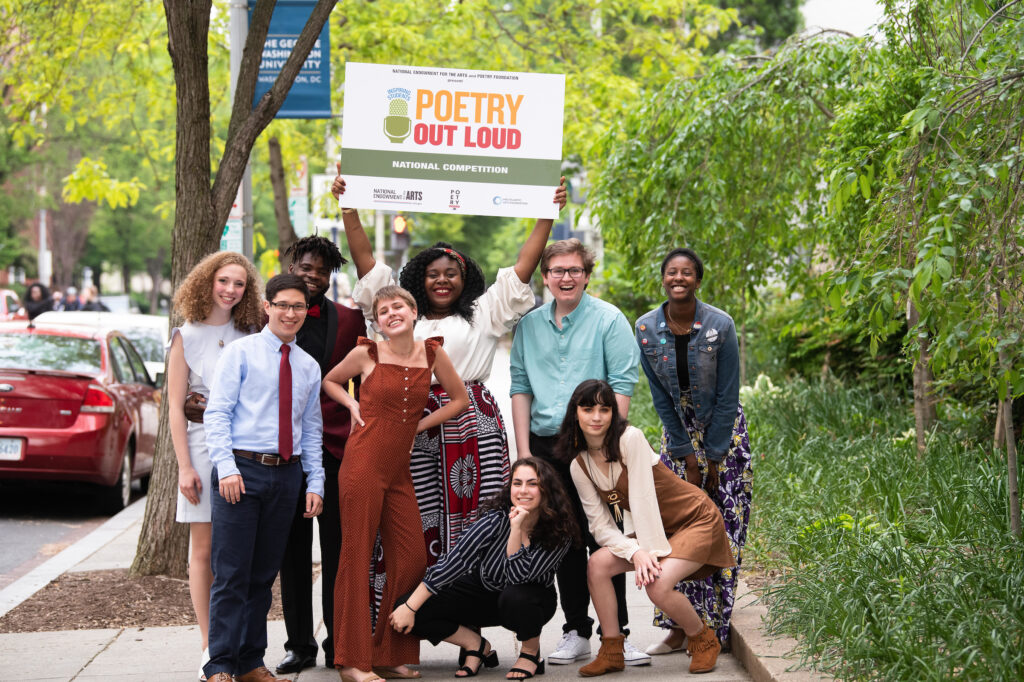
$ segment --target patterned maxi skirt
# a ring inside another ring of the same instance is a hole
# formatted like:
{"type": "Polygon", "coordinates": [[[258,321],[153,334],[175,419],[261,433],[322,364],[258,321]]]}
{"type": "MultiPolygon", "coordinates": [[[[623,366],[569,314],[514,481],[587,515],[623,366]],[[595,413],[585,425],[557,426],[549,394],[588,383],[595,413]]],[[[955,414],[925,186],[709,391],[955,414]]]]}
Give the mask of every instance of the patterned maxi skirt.
{"type": "MultiPolygon", "coordinates": [[[[750,511],[752,480],[752,457],[744,412],[740,404],[734,423],[730,448],[719,465],[719,488],[716,503],[723,515],[726,530],[737,564],[736,568],[724,568],[704,580],[680,581],[675,588],[686,595],[708,627],[715,631],[721,643],[726,641],[735,597],[736,583],[742,561],[742,550],[745,543],[750,511]]],[[[700,469],[702,485],[706,483],[708,462],[704,452],[703,433],[697,429],[695,413],[689,391],[681,394],[683,423],[692,441],[700,469]]],[[[661,450],[661,459],[672,471],[685,480],[685,462],[671,459],[666,451],[667,437],[663,430],[661,450]]],[[[666,628],[675,626],[674,622],[660,609],[655,608],[654,625],[666,628]]]]}
{"type": "MultiPolygon", "coordinates": [[[[455,545],[460,536],[476,519],[480,503],[500,491],[509,480],[510,472],[508,441],[503,419],[496,400],[482,382],[466,382],[471,407],[442,425],[417,435],[413,448],[410,465],[425,538],[429,566],[455,545]]],[[[373,612],[375,620],[386,577],[380,542],[378,536],[370,578],[375,598],[373,612]]],[[[424,412],[426,416],[446,405],[450,398],[440,385],[433,385],[424,412]]]]}

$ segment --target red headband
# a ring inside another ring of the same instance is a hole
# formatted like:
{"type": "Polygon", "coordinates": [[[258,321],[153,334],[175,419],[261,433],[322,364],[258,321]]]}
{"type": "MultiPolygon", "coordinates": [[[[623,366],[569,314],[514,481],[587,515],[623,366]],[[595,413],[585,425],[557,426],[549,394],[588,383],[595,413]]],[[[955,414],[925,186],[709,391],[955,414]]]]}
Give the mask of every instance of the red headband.
{"type": "Polygon", "coordinates": [[[448,248],[442,248],[441,250],[452,259],[456,260],[460,267],[461,272],[463,276],[465,276],[466,270],[466,266],[465,261],[462,255],[452,249],[448,248]]]}

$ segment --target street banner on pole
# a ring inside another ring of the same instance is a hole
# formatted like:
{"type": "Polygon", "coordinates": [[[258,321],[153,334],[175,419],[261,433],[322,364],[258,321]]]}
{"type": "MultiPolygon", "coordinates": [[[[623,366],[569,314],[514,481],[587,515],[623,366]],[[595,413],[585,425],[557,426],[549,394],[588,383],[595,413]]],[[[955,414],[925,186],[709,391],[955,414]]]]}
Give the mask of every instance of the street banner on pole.
{"type": "MultiPolygon", "coordinates": [[[[330,90],[329,21],[324,25],[318,38],[295,80],[275,118],[331,118],[330,90]]],[[[290,56],[294,45],[316,4],[316,0],[277,0],[270,22],[268,34],[264,44],[257,82],[254,94],[253,107],[272,86],[285,63],[290,56]]],[[[250,16],[257,0],[249,0],[248,4],[250,16]]]]}
{"type": "Polygon", "coordinates": [[[296,175],[290,187],[288,204],[289,216],[296,234],[300,238],[310,235],[308,203],[309,196],[308,187],[308,163],[305,156],[301,156],[296,168],[296,175]]]}
{"type": "Polygon", "coordinates": [[[239,186],[226,224],[224,228],[220,242],[220,251],[235,251],[243,254],[243,230],[242,187],[239,186]]]}
{"type": "Polygon", "coordinates": [[[557,218],[558,208],[552,201],[560,176],[565,75],[484,71],[355,63],[346,63],[341,172],[348,186],[342,203],[347,207],[391,210],[543,218],[557,218]]]}

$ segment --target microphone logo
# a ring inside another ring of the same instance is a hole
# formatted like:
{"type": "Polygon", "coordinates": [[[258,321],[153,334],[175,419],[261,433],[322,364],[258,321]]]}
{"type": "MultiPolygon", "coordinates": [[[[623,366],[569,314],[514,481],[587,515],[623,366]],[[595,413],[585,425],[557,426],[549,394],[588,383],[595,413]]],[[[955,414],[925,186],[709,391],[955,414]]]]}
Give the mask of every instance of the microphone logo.
{"type": "Polygon", "coordinates": [[[392,143],[402,143],[411,133],[412,129],[411,120],[408,114],[408,104],[411,99],[411,92],[404,88],[392,88],[387,91],[388,103],[388,115],[384,117],[383,126],[383,132],[392,143]]]}

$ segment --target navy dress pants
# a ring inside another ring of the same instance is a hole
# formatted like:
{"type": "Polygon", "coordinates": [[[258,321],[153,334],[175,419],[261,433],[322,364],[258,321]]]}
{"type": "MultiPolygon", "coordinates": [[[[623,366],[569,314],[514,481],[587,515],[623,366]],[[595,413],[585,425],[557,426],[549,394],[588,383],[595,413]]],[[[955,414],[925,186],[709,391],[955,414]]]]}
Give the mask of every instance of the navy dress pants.
{"type": "Polygon", "coordinates": [[[212,566],[214,578],[211,590],[209,642],[210,660],[203,669],[208,678],[221,671],[238,676],[263,665],[267,641],[266,622],[272,598],[272,585],[280,567],[302,478],[302,470],[298,459],[282,466],[268,466],[252,460],[236,457],[236,464],[244,481],[245,491],[238,503],[230,504],[219,493],[219,479],[215,467],[211,477],[212,521],[212,566]]]}

